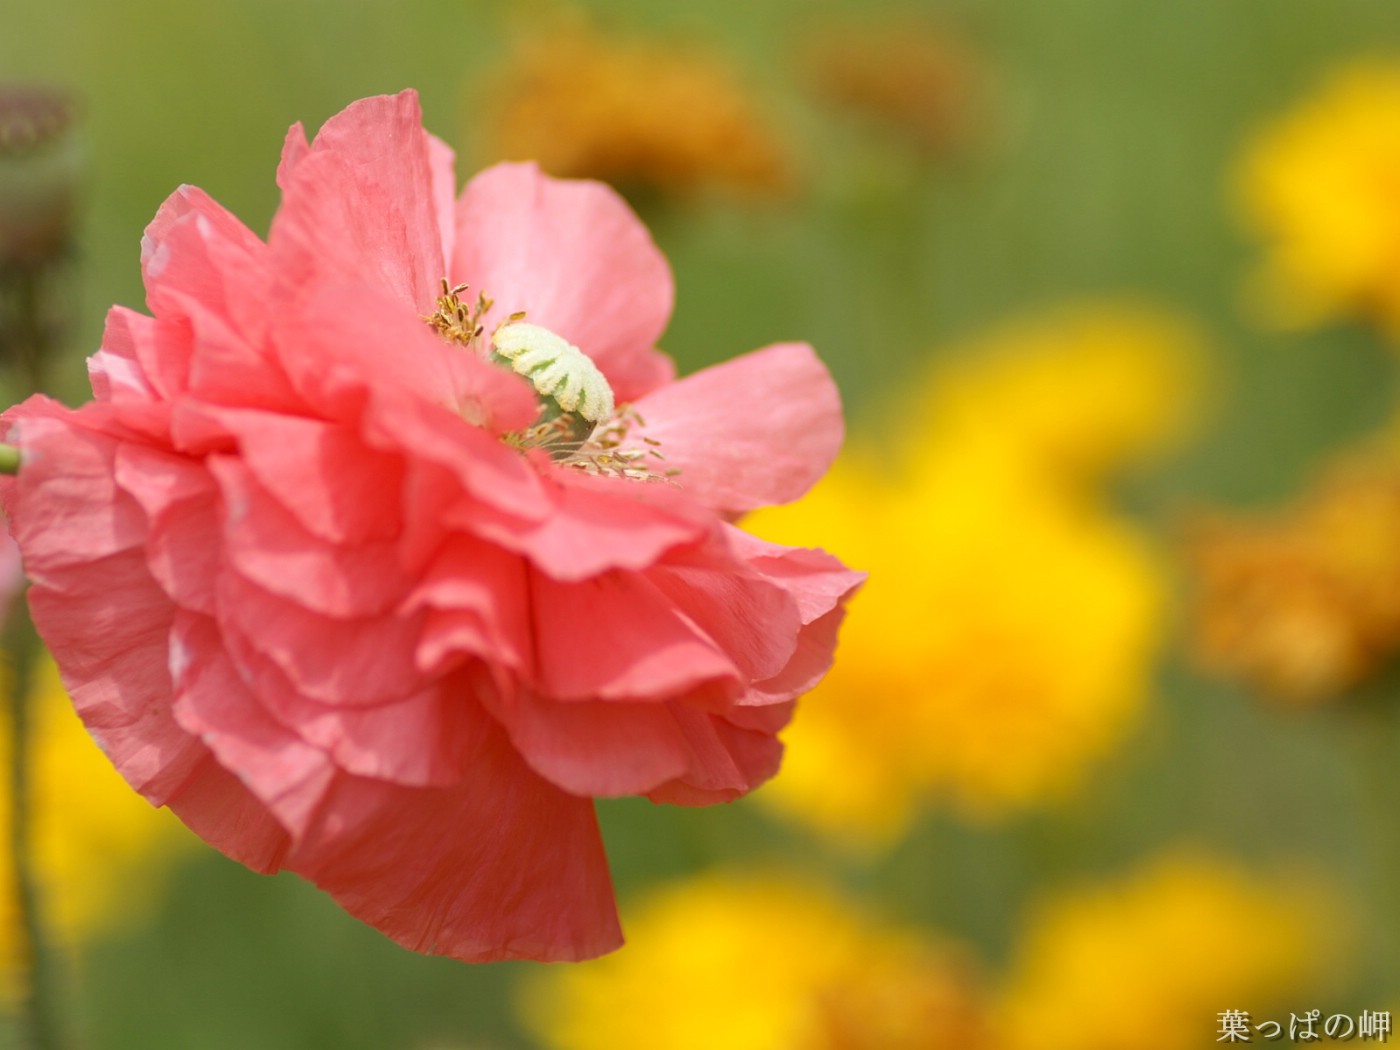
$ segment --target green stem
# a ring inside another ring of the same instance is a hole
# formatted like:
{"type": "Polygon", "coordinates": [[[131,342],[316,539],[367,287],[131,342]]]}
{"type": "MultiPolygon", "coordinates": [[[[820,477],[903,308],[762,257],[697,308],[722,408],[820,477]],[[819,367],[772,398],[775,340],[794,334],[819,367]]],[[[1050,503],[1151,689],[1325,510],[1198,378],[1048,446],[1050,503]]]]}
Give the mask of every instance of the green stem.
{"type": "Polygon", "coordinates": [[[56,342],[53,322],[46,319],[46,299],[56,275],[57,262],[53,261],[9,263],[0,274],[14,301],[10,329],[5,335],[5,355],[13,364],[16,377],[25,394],[46,390],[46,363],[56,342]]]}
{"type": "Polygon", "coordinates": [[[16,951],[28,984],[22,991],[22,1046],[36,1050],[56,1050],[61,1044],[52,1005],[54,1000],[47,946],[42,926],[38,884],[33,861],[33,763],[31,694],[33,657],[37,643],[21,592],[13,601],[3,640],[10,667],[10,696],[7,713],[12,750],[9,786],[11,801],[10,851],[13,871],[13,886],[18,922],[16,951]]]}
{"type": "Polygon", "coordinates": [[[1353,758],[1357,769],[1365,831],[1369,840],[1367,854],[1370,905],[1374,922],[1369,950],[1373,963],[1369,968],[1380,974],[1395,974],[1400,966],[1400,946],[1390,937],[1373,932],[1391,930],[1400,918],[1400,889],[1396,881],[1396,872],[1400,870],[1400,836],[1396,833],[1394,815],[1400,802],[1394,770],[1400,751],[1400,712],[1391,696],[1365,699],[1369,701],[1352,713],[1355,744],[1353,758]]]}
{"type": "MultiPolygon", "coordinates": [[[[15,952],[27,983],[22,992],[19,1045],[27,1050],[59,1050],[64,1044],[59,1027],[50,951],[45,934],[39,879],[34,862],[32,713],[30,705],[31,671],[38,644],[22,590],[11,601],[2,639],[11,674],[7,720],[11,747],[10,788],[11,820],[9,843],[17,924],[15,952]]],[[[6,266],[2,275],[12,298],[9,332],[0,333],[17,378],[27,393],[44,389],[45,362],[53,348],[55,332],[44,320],[44,296],[51,273],[43,263],[6,266]]],[[[0,444],[0,472],[14,474],[19,468],[19,448],[0,444]]]]}

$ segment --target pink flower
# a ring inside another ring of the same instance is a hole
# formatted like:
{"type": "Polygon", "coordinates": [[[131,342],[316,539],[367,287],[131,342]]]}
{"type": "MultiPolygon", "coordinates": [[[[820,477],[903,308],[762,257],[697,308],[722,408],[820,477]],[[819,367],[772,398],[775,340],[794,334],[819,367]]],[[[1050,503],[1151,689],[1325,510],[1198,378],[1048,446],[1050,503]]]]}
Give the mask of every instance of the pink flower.
{"type": "Polygon", "coordinates": [[[592,798],[636,794],[685,806],[735,799],[774,773],[781,757],[776,732],[830,663],[843,604],[861,579],[825,553],[764,544],[729,523],[747,509],[797,497],[827,468],[843,436],[838,393],[806,345],[779,344],[679,381],[655,344],[673,304],[669,268],[636,218],[605,185],[551,180],[529,165],[499,165],[475,177],[455,200],[451,150],[423,131],[415,94],[364,99],[330,120],[309,146],[299,124],[289,132],[277,176],[284,196],[266,244],[200,190],[182,186],[159,210],[142,244],[149,317],[116,306],[90,369],[95,400],[74,411],[36,396],[3,417],[23,464],[3,494],[32,581],[31,608],[86,725],[129,783],[223,851],[258,871],[295,870],[406,947],[468,960],[589,958],[621,943],[592,798]]]}

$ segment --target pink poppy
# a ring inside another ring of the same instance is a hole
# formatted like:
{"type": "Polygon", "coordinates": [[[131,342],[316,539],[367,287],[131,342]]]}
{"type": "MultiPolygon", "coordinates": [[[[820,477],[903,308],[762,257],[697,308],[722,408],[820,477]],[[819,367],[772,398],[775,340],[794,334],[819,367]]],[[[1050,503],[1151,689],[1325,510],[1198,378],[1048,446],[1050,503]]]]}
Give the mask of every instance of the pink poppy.
{"type": "Polygon", "coordinates": [[[621,935],[591,798],[637,794],[686,806],[734,799],[774,774],[793,701],[828,669],[845,601],[861,579],[826,553],[764,544],[731,524],[744,510],[797,497],[829,466],[843,434],[837,391],[806,345],[779,344],[680,380],[655,345],[673,305],[670,270],[636,216],[603,184],[551,180],[529,164],[500,165],[477,175],[455,199],[452,151],[423,130],[415,93],[361,100],[330,120],[309,145],[299,124],[288,135],[277,177],[284,196],[265,243],[199,189],[183,186],[161,206],[142,243],[149,316],[115,306],[90,369],[94,400],[73,411],[37,395],[2,417],[23,464],[3,495],[32,582],[31,611],[89,730],[130,784],[230,856],[259,871],[295,870],[407,948],[465,959],[581,959],[615,948],[621,935]]]}

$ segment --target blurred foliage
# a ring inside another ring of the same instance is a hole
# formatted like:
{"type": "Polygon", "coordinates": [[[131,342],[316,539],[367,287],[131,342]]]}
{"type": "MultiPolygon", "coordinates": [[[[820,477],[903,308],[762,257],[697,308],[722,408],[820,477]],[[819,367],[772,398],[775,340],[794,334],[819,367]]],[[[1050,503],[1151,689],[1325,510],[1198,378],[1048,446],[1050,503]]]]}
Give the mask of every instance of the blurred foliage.
{"type": "MultiPolygon", "coordinates": [[[[167,811],[155,811],[128,787],[90,740],[64,692],[52,661],[44,660],[32,691],[33,774],[33,836],[36,872],[45,885],[45,921],[60,952],[78,954],[85,943],[109,931],[135,928],[148,917],[167,886],[167,874],[177,858],[199,849],[202,844],[167,811]]],[[[11,936],[0,942],[0,997],[12,1004],[22,992],[26,979],[11,936]]],[[[11,873],[7,865],[0,877],[0,930],[13,931],[17,923],[11,873]]],[[[0,740],[0,755],[8,769],[12,745],[7,728],[0,740]]],[[[9,810],[0,813],[0,830],[8,837],[9,810]]]]}
{"type": "MultiPolygon", "coordinates": [[[[1090,1013],[1115,996],[1112,987],[1055,991],[1038,974],[1074,975],[1045,930],[1057,930],[1093,956],[1083,981],[1185,967],[1224,927],[1244,973],[1251,952],[1325,951],[1338,921],[1299,906],[1300,929],[1255,913],[1250,879],[1303,870],[1348,904],[1357,933],[1319,982],[1289,970],[1245,1003],[1209,980],[1161,1006],[1197,1046],[1214,1043],[1217,1010],[1390,1009],[1400,991],[1400,699],[1395,671],[1381,668],[1335,703],[1289,712],[1262,703],[1250,684],[1217,682],[1190,663],[1170,597],[1189,586],[1178,551],[1197,509],[1283,506],[1324,462],[1376,429],[1394,409],[1395,361],[1383,335],[1360,319],[1287,330],[1260,326],[1250,278],[1268,254],[1239,211],[1241,156],[1336,68],[1400,38],[1400,7],[1391,0],[1179,0],[1171,5],[1100,0],[988,0],[807,4],[797,0],[717,0],[688,5],[602,0],[586,6],[588,32],[632,41],[664,69],[666,40],[733,74],[792,171],[779,191],[756,196],[700,174],[681,191],[654,174],[627,188],[677,273],[678,309],[664,343],[685,372],[775,340],[808,339],[832,366],[848,402],[853,448],[883,467],[923,457],[942,413],[986,421],[983,433],[1044,433],[1047,407],[1074,418],[1126,403],[1123,429],[1068,448],[1089,470],[1134,437],[1133,423],[1180,395],[1167,373],[1138,411],[1082,362],[1049,379],[1006,365],[1019,387],[990,384],[947,400],[908,400],[940,362],[986,356],[1010,319],[1048,316],[1070,302],[1135,299],[1201,333],[1203,364],[1190,395],[1208,411],[1176,455],[1092,482],[1094,513],[1162,553],[1162,603],[1139,666],[1136,711],[1095,747],[1078,792],[984,822],[935,802],[911,809],[877,853],[839,846],[756,800],[699,811],[624,800],[600,807],[625,917],[708,870],[799,870],[882,929],[964,945],[989,976],[1090,1013]],[[1185,843],[1236,874],[1105,886],[1185,843]],[[890,87],[859,54],[887,23],[929,34],[890,87]],[[1181,926],[1151,943],[1158,959],[1111,964],[1141,941],[1151,884],[1180,902],[1181,926]],[[919,115],[964,97],[973,110],[921,125],[898,101],[928,91],[919,115]],[[1104,902],[1116,892],[1128,902],[1118,918],[1104,902]],[[955,55],[935,77],[923,65],[955,55]]],[[[249,0],[234,4],[9,0],[0,14],[0,80],[39,79],[77,93],[89,166],[78,249],[61,302],[72,335],[56,391],[75,402],[108,304],[140,305],[139,233],[178,184],[195,183],[262,232],[277,203],[273,174],[284,131],[297,119],[312,128],[355,98],[412,85],[421,91],[428,126],[458,149],[462,174],[493,159],[501,120],[521,120],[497,85],[512,56],[581,16],[548,2],[249,0]]],[[[453,1050],[539,1046],[513,1005],[540,968],[511,964],[471,967],[403,952],[292,877],[261,878],[198,848],[167,880],[149,920],[105,933],[94,925],[64,974],[70,1030],[89,1050],[453,1050]]],[[[1022,512],[1010,507],[982,533],[1006,594],[1039,573],[1045,644],[1058,645],[1061,590],[1084,585],[1069,556],[1022,544],[1022,512]]],[[[844,505],[801,526],[863,568],[838,535],[911,499],[901,475],[870,491],[858,471],[844,505]]],[[[158,869],[102,863],[117,901],[158,895],[158,869]]],[[[832,919],[767,944],[767,970],[836,930],[832,919]]],[[[933,542],[946,511],[936,504],[899,523],[910,543],[933,542]]],[[[722,1012],[728,984],[746,985],[748,959],[730,963],[704,1005],[722,1012]]],[[[977,486],[986,461],[945,452],[977,486]]],[[[1019,647],[981,657],[994,670],[1025,655],[1019,647]]],[[[956,627],[965,603],[949,600],[936,614],[956,627]]],[[[896,548],[877,559],[896,575],[907,565],[896,548]]],[[[646,958],[648,920],[629,928],[646,958]]],[[[618,107],[655,101],[619,92],[618,107]]]]}

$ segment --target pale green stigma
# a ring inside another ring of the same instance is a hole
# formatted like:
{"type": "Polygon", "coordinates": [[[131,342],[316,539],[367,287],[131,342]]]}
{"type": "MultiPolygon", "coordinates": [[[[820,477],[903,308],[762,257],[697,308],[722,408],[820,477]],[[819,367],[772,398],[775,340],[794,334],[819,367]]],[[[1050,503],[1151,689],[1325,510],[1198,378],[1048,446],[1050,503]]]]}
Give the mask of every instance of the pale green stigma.
{"type": "Polygon", "coordinates": [[[591,431],[595,425],[612,417],[614,412],[614,396],[606,378],[587,355],[555,333],[541,326],[521,321],[510,321],[497,328],[492,338],[493,358],[510,366],[514,372],[528,379],[544,403],[544,418],[566,415],[576,418],[591,431]]]}
{"type": "MultiPolygon", "coordinates": [[[[656,440],[642,435],[638,441],[644,448],[630,447],[629,431],[642,423],[630,406],[616,407],[613,391],[602,373],[585,353],[551,330],[525,321],[525,313],[517,311],[495,328],[487,358],[497,365],[509,368],[532,383],[541,410],[529,427],[501,435],[504,442],[522,451],[539,450],[561,465],[595,475],[650,481],[670,479],[676,471],[655,472],[648,463],[663,459],[656,440]]],[[[445,340],[475,354],[482,353],[483,322],[495,302],[480,292],[473,306],[460,298],[469,288],[464,284],[453,286],[444,278],[434,312],[422,318],[445,340]]],[[[0,444],[0,475],[5,472],[4,446],[0,444]]]]}

